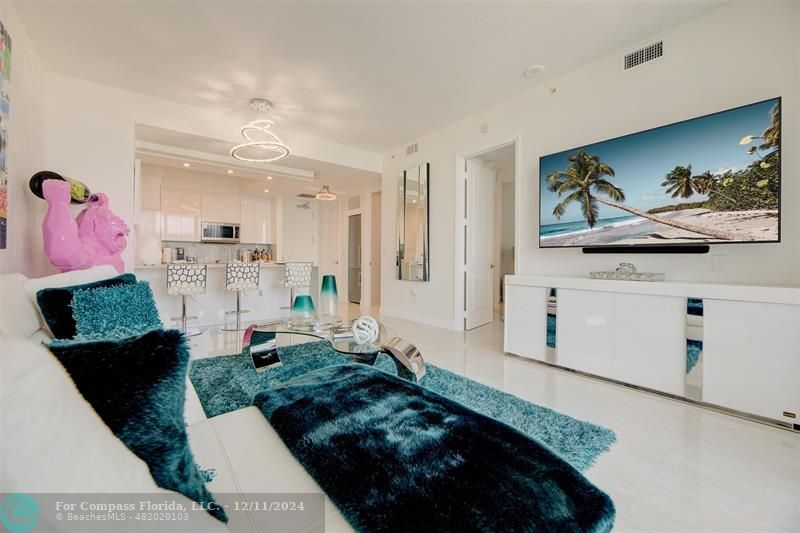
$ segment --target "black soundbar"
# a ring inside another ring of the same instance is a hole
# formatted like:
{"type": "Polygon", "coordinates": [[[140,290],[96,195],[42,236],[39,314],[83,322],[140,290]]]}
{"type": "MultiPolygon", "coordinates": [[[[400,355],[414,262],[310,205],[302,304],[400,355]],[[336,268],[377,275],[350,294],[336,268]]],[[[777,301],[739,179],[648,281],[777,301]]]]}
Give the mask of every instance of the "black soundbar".
{"type": "Polygon", "coordinates": [[[689,244],[687,245],[628,245],[604,246],[582,247],[583,254],[703,254],[708,253],[710,249],[710,245],[697,245],[689,244]]]}

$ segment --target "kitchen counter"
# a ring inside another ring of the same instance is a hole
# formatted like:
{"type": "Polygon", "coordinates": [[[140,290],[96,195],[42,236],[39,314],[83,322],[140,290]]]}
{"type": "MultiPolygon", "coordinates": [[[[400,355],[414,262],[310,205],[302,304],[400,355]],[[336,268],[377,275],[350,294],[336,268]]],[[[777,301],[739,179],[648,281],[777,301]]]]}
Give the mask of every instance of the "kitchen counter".
{"type": "MultiPolygon", "coordinates": [[[[155,265],[136,265],[133,270],[147,270],[166,269],[167,264],[159,264],[155,265]]],[[[262,268],[279,268],[283,269],[285,265],[284,263],[276,263],[260,263],[262,268]]],[[[226,263],[222,262],[220,263],[207,263],[208,269],[224,268],[226,263]]],[[[202,263],[175,263],[178,264],[192,264],[203,265],[202,263]]]]}
{"type": "MultiPolygon", "coordinates": [[[[261,263],[260,283],[258,289],[243,291],[241,297],[241,307],[250,311],[242,316],[243,323],[247,323],[288,317],[289,310],[280,308],[290,306],[290,290],[284,287],[284,264],[276,263],[261,263]]],[[[188,303],[188,315],[198,316],[197,325],[224,324],[226,311],[232,310],[235,306],[235,291],[228,291],[225,287],[225,263],[209,263],[206,292],[191,296],[188,303]]],[[[172,323],[172,319],[180,315],[181,297],[168,295],[166,285],[167,264],[135,266],[134,272],[139,280],[149,282],[152,289],[158,310],[163,322],[168,325],[172,323]]],[[[319,269],[315,264],[312,268],[311,284],[309,291],[295,290],[296,294],[309,293],[317,306],[320,283],[319,269]]]]}

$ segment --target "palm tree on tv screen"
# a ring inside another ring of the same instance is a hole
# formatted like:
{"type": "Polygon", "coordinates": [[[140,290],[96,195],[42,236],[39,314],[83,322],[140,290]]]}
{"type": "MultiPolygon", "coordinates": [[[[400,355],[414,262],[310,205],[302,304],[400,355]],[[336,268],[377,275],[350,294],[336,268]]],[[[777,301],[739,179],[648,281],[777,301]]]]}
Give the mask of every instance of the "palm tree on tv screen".
{"type": "Polygon", "coordinates": [[[711,196],[716,194],[724,197],[734,203],[738,203],[735,199],[723,193],[719,189],[719,177],[712,172],[708,170],[698,175],[693,175],[692,170],[692,165],[685,166],[677,166],[666,175],[665,180],[660,186],[666,187],[666,192],[670,194],[672,198],[679,198],[686,199],[690,197],[695,193],[711,196]]]}
{"type": "Polygon", "coordinates": [[[694,178],[692,174],[692,166],[688,165],[687,167],[677,166],[667,174],[665,180],[660,186],[667,187],[666,192],[670,194],[672,198],[688,198],[694,194],[697,186],[694,178]]]}
{"type": "MultiPolygon", "coordinates": [[[[598,156],[590,154],[584,150],[580,150],[568,158],[570,165],[565,171],[553,171],[548,176],[548,190],[560,196],[567,194],[554,208],[553,213],[557,220],[561,218],[570,204],[576,202],[580,206],[582,214],[591,229],[596,225],[599,212],[599,203],[622,210],[658,223],[722,240],[736,240],[737,236],[731,233],[684,223],[659,216],[622,204],[625,199],[623,190],[607,180],[605,176],[614,177],[614,169],[600,160],[598,156]]],[[[691,183],[691,168],[688,172],[691,183]]],[[[679,184],[675,190],[681,189],[679,184]]]]}

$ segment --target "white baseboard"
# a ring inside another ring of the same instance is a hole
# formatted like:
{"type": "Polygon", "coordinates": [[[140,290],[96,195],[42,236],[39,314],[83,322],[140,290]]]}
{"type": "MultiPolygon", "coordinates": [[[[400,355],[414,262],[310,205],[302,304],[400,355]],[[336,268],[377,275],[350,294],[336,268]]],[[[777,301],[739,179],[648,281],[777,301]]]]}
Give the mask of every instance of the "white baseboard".
{"type": "Polygon", "coordinates": [[[462,330],[455,323],[453,320],[438,318],[440,317],[433,317],[407,311],[389,308],[381,306],[379,311],[382,316],[397,318],[444,329],[457,331],[462,330]]]}

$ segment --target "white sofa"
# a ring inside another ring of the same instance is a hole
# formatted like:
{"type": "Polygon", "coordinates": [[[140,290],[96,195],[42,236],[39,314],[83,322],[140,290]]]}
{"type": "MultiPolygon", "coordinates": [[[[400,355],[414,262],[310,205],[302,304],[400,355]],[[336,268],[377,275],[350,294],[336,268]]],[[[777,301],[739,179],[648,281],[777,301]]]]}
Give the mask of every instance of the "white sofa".
{"type": "MultiPolygon", "coordinates": [[[[42,288],[80,284],[117,275],[111,266],[29,280],[20,274],[0,275],[0,322],[2,393],[0,436],[0,492],[158,492],[144,464],[115,437],[78,393],[68,375],[41,343],[49,338],[35,303],[35,293],[42,288]]],[[[321,489],[289,451],[261,413],[253,406],[206,420],[193,389],[188,385],[187,420],[190,444],[197,463],[204,468],[216,468],[217,476],[207,486],[212,493],[255,494],[280,493],[322,493],[321,489]]],[[[330,531],[353,531],[327,496],[325,502],[325,530],[330,531]]],[[[229,528],[236,531],[259,530],[253,516],[232,513],[229,528]]],[[[209,517],[207,531],[225,530],[220,523],[209,517]]],[[[319,529],[320,524],[309,524],[310,528],[319,529]]],[[[60,524],[53,524],[52,529],[57,531],[60,524]]]]}

